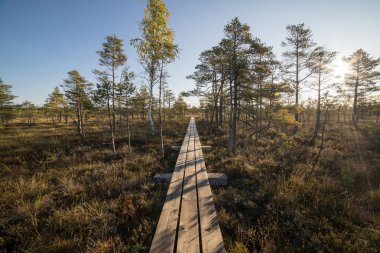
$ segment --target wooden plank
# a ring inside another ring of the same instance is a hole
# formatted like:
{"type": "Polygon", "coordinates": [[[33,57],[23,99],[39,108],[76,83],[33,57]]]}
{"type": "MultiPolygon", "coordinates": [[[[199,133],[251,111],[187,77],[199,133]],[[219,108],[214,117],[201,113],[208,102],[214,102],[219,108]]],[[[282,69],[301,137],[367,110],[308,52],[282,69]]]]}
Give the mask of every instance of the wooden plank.
{"type": "Polygon", "coordinates": [[[178,232],[177,252],[200,252],[199,238],[198,215],[197,193],[196,180],[196,174],[194,142],[195,138],[194,133],[194,117],[191,120],[192,129],[188,147],[186,162],[185,174],[183,190],[182,197],[182,202],[180,220],[180,224],[178,232]]]}
{"type": "Polygon", "coordinates": [[[171,253],[174,251],[175,245],[178,221],[179,212],[182,190],[183,179],[184,171],[186,163],[187,149],[189,143],[190,137],[191,132],[193,128],[191,122],[190,122],[184,139],[181,148],[176,164],[171,181],[169,186],[167,195],[164,204],[156,230],[152,243],[150,250],[151,253],[171,253]]]}
{"type": "MultiPolygon", "coordinates": [[[[202,146],[202,149],[203,151],[207,151],[211,150],[212,147],[207,145],[206,146],[202,146]]],[[[182,146],[171,146],[171,149],[175,151],[179,151],[181,147],[182,146]]]]}
{"type": "Polygon", "coordinates": [[[224,252],[224,246],[211,191],[201,146],[194,118],[191,118],[180,152],[175,169],[172,175],[167,195],[150,251],[151,252],[224,252]]]}
{"type": "Polygon", "coordinates": [[[197,181],[198,197],[199,209],[202,252],[206,253],[213,252],[225,252],[223,240],[220,228],[218,223],[216,210],[214,204],[210,186],[207,173],[203,155],[202,151],[202,147],[200,142],[198,133],[196,127],[194,128],[195,138],[195,151],[196,159],[197,181]]]}

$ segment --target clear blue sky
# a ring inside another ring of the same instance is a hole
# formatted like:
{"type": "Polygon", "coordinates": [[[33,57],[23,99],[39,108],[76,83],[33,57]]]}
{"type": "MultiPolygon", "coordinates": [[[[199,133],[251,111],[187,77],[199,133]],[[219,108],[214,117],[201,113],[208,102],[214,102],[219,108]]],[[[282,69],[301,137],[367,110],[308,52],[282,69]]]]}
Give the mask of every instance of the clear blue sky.
{"type": "MultiPolygon", "coordinates": [[[[13,85],[13,93],[19,97],[16,101],[28,100],[41,105],[54,87],[62,83],[69,70],[76,69],[89,80],[95,81],[91,70],[98,68],[98,56],[95,52],[100,49],[106,35],[115,34],[124,40],[130,68],[137,73],[141,71],[134,48],[129,45],[129,40],[139,36],[138,23],[142,19],[145,1],[141,0],[0,0],[0,77],[7,83],[13,85]]],[[[248,23],[254,36],[274,47],[274,51],[279,57],[283,49],[279,45],[286,35],[285,26],[303,22],[313,30],[315,42],[348,56],[357,48],[363,48],[376,57],[380,57],[380,0],[321,0],[317,1],[297,0],[166,0],[167,7],[171,13],[170,26],[174,29],[177,42],[182,51],[179,59],[168,67],[170,76],[169,85],[177,94],[184,90],[190,90],[195,86],[191,80],[187,80],[186,76],[192,73],[202,51],[216,45],[223,36],[223,28],[233,17],[238,16],[242,22],[248,23]]]]}

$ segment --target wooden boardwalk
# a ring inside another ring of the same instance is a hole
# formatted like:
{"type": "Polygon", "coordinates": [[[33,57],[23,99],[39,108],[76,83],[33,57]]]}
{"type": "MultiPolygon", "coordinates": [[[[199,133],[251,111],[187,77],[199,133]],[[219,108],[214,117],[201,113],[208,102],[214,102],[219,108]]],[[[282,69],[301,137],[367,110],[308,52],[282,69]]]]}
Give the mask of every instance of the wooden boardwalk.
{"type": "Polygon", "coordinates": [[[202,148],[196,127],[194,118],[192,117],[182,144],[175,168],[169,186],[168,191],[150,250],[151,253],[196,252],[224,252],[224,246],[211,191],[202,151],[202,148]]]}

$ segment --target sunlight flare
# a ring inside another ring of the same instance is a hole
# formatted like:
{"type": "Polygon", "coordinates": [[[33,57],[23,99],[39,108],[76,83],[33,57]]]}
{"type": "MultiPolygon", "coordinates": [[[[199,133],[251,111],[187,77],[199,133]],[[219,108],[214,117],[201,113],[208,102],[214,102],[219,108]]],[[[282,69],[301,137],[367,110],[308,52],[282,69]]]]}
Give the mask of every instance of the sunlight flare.
{"type": "Polygon", "coordinates": [[[338,80],[343,80],[345,76],[345,74],[347,74],[349,70],[349,68],[348,64],[341,59],[342,58],[337,58],[334,62],[333,67],[334,65],[333,69],[334,77],[338,80]]]}

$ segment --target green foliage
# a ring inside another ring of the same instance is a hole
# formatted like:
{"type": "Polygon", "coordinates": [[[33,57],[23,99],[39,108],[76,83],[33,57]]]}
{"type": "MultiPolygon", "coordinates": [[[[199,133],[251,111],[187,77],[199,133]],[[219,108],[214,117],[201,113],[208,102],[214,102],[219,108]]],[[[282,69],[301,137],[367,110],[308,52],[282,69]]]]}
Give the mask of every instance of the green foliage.
{"type": "Polygon", "coordinates": [[[132,40],[131,42],[136,48],[140,58],[141,63],[145,66],[149,73],[154,72],[158,69],[158,65],[161,60],[167,63],[175,59],[178,52],[178,46],[174,42],[174,33],[168,26],[168,21],[170,14],[162,0],[148,0],[147,6],[144,12],[144,17],[140,25],[141,38],[132,40]]]}
{"type": "Polygon", "coordinates": [[[179,96],[177,100],[176,99],[173,105],[173,109],[175,113],[179,116],[183,117],[184,116],[186,111],[188,108],[188,106],[181,96],[179,96]]]}
{"type": "MultiPolygon", "coordinates": [[[[179,52],[178,47],[174,41],[174,33],[168,26],[168,21],[170,14],[162,0],[148,0],[147,6],[144,12],[144,18],[140,24],[141,38],[131,40],[131,44],[136,48],[140,59],[140,62],[145,72],[148,83],[148,87],[150,94],[148,110],[148,118],[151,135],[154,135],[154,124],[152,114],[154,98],[153,93],[153,88],[157,81],[159,82],[159,105],[160,131],[162,136],[161,104],[162,100],[163,73],[165,65],[175,60],[179,52]]],[[[163,154],[163,139],[161,138],[162,142],[160,146],[163,154]]]]}
{"type": "Polygon", "coordinates": [[[12,86],[8,84],[5,84],[1,78],[0,79],[0,113],[1,123],[7,122],[11,119],[15,117],[15,115],[11,107],[12,103],[12,100],[17,97],[13,95],[11,90],[12,86]]]}
{"type": "Polygon", "coordinates": [[[286,26],[286,28],[288,35],[282,43],[281,45],[284,47],[288,47],[289,51],[284,52],[284,57],[291,61],[290,65],[295,67],[295,62],[292,61],[297,57],[302,60],[304,64],[308,63],[305,61],[309,54],[308,50],[314,46],[315,44],[312,39],[312,33],[311,29],[306,27],[304,23],[294,25],[290,25],[286,26]]]}
{"type": "MultiPolygon", "coordinates": [[[[288,35],[282,43],[281,45],[288,49],[283,54],[285,61],[284,67],[285,71],[284,76],[288,83],[292,84],[293,88],[295,92],[295,105],[298,106],[299,104],[299,98],[301,86],[302,81],[303,82],[310,76],[311,72],[305,73],[308,70],[310,53],[311,48],[317,44],[312,41],[312,31],[304,25],[304,23],[294,25],[288,25],[286,28],[288,35]]],[[[299,115],[297,111],[295,113],[295,118],[298,122],[299,119],[299,115]]]]}
{"type": "Polygon", "coordinates": [[[17,97],[13,95],[11,90],[12,88],[12,86],[8,84],[5,84],[1,78],[0,79],[0,109],[2,109],[6,106],[8,106],[12,104],[12,100],[17,97]]]}
{"type": "Polygon", "coordinates": [[[145,87],[141,87],[136,93],[136,94],[131,100],[132,105],[133,103],[133,109],[135,113],[144,114],[146,110],[148,107],[150,96],[148,89],[145,87]]]}
{"type": "Polygon", "coordinates": [[[92,99],[96,105],[100,106],[101,107],[105,106],[111,100],[112,86],[112,82],[113,81],[109,80],[109,75],[104,71],[95,70],[94,73],[97,77],[96,89],[93,93],[93,95],[92,99]]]}
{"type": "Polygon", "coordinates": [[[349,92],[353,95],[353,107],[352,121],[355,126],[358,119],[358,103],[361,102],[357,100],[363,100],[368,93],[379,90],[377,83],[378,80],[380,80],[380,72],[375,69],[380,65],[380,58],[374,60],[368,53],[361,49],[359,49],[350,56],[343,59],[348,63],[350,68],[350,72],[345,76],[346,82],[351,89],[349,92]]]}
{"type": "Polygon", "coordinates": [[[77,70],[72,70],[68,72],[68,78],[64,80],[64,84],[62,86],[63,90],[64,88],[65,95],[71,105],[76,105],[74,106],[80,105],[92,103],[91,102],[89,97],[89,93],[92,86],[92,84],[90,83],[82,76],[80,74],[77,70]]]}
{"type": "Polygon", "coordinates": [[[376,59],[372,58],[367,52],[362,49],[357,49],[353,54],[343,59],[348,63],[350,68],[350,72],[345,77],[347,84],[353,87],[358,86],[358,93],[372,91],[379,89],[376,85],[378,80],[380,79],[380,72],[375,70],[380,64],[380,58],[376,59]],[[358,84],[355,83],[358,78],[358,84]]]}
{"type": "Polygon", "coordinates": [[[58,117],[58,120],[61,121],[62,113],[66,110],[67,110],[68,103],[65,99],[64,95],[59,89],[59,87],[55,87],[52,93],[48,95],[48,97],[46,100],[45,106],[50,112],[52,116],[52,117],[54,121],[54,117],[58,117]]]}
{"type": "Polygon", "coordinates": [[[96,52],[100,55],[99,63],[101,66],[105,66],[107,67],[116,69],[124,64],[127,60],[127,58],[123,52],[123,44],[122,40],[116,37],[116,35],[111,35],[113,36],[107,36],[105,39],[107,40],[101,45],[103,46],[102,50],[96,52]]]}

